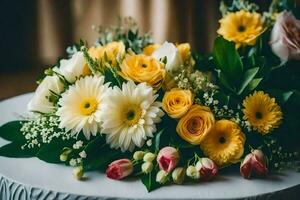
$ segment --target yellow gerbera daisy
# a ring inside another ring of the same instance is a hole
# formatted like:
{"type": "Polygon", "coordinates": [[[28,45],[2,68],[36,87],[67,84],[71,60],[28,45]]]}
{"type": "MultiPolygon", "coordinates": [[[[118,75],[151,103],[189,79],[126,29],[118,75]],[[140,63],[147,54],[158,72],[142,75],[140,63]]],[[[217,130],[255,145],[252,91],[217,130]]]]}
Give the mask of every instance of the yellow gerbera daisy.
{"type": "Polygon", "coordinates": [[[244,150],[245,136],[241,131],[240,127],[236,123],[229,120],[218,120],[215,124],[210,131],[201,142],[200,146],[205,155],[214,161],[218,166],[223,166],[228,164],[237,162],[243,154],[244,150]]]}
{"type": "Polygon", "coordinates": [[[217,32],[217,33],[221,35],[227,40],[232,41],[236,43],[236,48],[238,48],[242,45],[254,45],[256,41],[257,36],[259,36],[262,32],[264,28],[263,27],[263,22],[261,19],[261,15],[257,13],[253,12],[253,13],[242,10],[237,12],[227,14],[226,16],[219,21],[220,23],[220,27],[217,32]]]}
{"type": "Polygon", "coordinates": [[[283,115],[280,106],[275,102],[275,98],[271,98],[268,94],[266,94],[262,91],[256,91],[251,95],[250,95],[244,99],[243,104],[244,108],[243,110],[244,116],[243,118],[248,121],[253,128],[255,130],[256,130],[264,135],[272,131],[273,129],[278,127],[283,117],[283,115]]]}

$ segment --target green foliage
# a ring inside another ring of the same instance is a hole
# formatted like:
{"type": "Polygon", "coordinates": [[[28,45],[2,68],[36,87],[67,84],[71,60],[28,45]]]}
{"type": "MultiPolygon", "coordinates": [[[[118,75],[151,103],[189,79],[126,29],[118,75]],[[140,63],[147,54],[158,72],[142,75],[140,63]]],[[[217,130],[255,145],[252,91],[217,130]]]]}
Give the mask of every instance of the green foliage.
{"type": "MultiPolygon", "coordinates": [[[[239,97],[242,94],[246,94],[257,87],[261,80],[256,77],[260,69],[259,67],[254,67],[253,64],[256,65],[256,61],[252,60],[251,65],[246,65],[246,67],[242,61],[242,58],[237,51],[233,42],[230,42],[221,37],[217,37],[214,44],[213,55],[213,59],[215,63],[216,67],[218,71],[218,78],[222,87],[223,87],[231,93],[239,97]]],[[[254,51],[251,55],[254,55],[254,51]]]]}
{"type": "Polygon", "coordinates": [[[66,140],[57,139],[52,141],[50,142],[52,143],[42,145],[41,147],[38,151],[36,155],[37,159],[38,157],[39,159],[49,163],[61,163],[60,158],[63,148],[67,147],[71,147],[72,144],[75,143],[75,140],[70,140],[66,141],[66,140]]]}
{"type": "Polygon", "coordinates": [[[144,174],[141,178],[142,183],[143,183],[146,188],[148,192],[150,192],[156,189],[157,189],[162,186],[162,185],[157,182],[156,181],[156,176],[157,170],[153,170],[152,172],[148,174],[144,174]]]}
{"type": "Polygon", "coordinates": [[[11,141],[25,141],[25,140],[24,136],[20,130],[22,126],[21,122],[23,121],[12,121],[5,124],[0,127],[0,137],[6,140],[11,141]]]}
{"type": "Polygon", "coordinates": [[[98,34],[99,32],[99,37],[97,41],[97,44],[104,45],[110,42],[117,41],[121,41],[125,44],[126,48],[127,49],[131,49],[136,53],[141,53],[143,48],[148,45],[154,42],[149,32],[143,35],[139,35],[138,28],[137,30],[136,22],[130,17],[126,17],[128,18],[119,19],[119,22],[117,26],[112,26],[107,28],[99,27],[97,29],[98,34]]]}
{"type": "MultiPolygon", "coordinates": [[[[240,86],[237,92],[238,95],[240,95],[246,88],[254,78],[257,73],[259,70],[259,68],[258,67],[252,68],[244,72],[243,76],[241,80],[240,86]]],[[[252,88],[254,86],[253,84],[252,88]]]]}
{"type": "Polygon", "coordinates": [[[290,99],[295,92],[296,91],[284,91],[276,89],[271,89],[267,91],[269,95],[270,94],[273,97],[275,97],[277,103],[282,106],[290,99]]]}
{"type": "Polygon", "coordinates": [[[217,68],[221,70],[221,72],[226,78],[231,79],[233,79],[229,82],[234,83],[238,81],[238,77],[242,74],[243,70],[243,64],[239,55],[235,48],[235,44],[232,42],[230,42],[221,37],[217,37],[215,41],[213,51],[213,57],[217,68]]]}
{"type": "Polygon", "coordinates": [[[24,143],[21,141],[14,141],[1,147],[0,148],[0,156],[10,157],[17,158],[21,158],[34,157],[37,151],[37,149],[29,149],[27,148],[23,149],[21,148],[24,143]]]}
{"type": "Polygon", "coordinates": [[[114,68],[110,67],[106,67],[104,70],[104,72],[105,82],[109,82],[111,86],[117,86],[121,88],[122,84],[125,80],[120,76],[114,68]]]}
{"type": "Polygon", "coordinates": [[[35,156],[36,150],[37,149],[21,149],[22,145],[24,145],[25,141],[25,139],[20,129],[22,126],[21,121],[12,121],[5,124],[0,127],[0,137],[11,142],[1,147],[0,148],[0,156],[13,157],[17,158],[24,157],[31,157],[35,156]]]}
{"type": "Polygon", "coordinates": [[[161,131],[160,131],[156,134],[154,140],[155,141],[154,145],[155,143],[154,148],[155,152],[158,152],[161,146],[160,147],[161,141],[160,143],[161,139],[161,135],[163,134],[164,130],[163,128],[161,131]]]}
{"type": "Polygon", "coordinates": [[[222,16],[226,15],[229,12],[235,12],[241,10],[245,10],[250,12],[254,12],[258,10],[259,10],[259,8],[257,4],[250,2],[252,1],[242,0],[233,0],[229,2],[225,0],[226,1],[221,1],[220,6],[220,11],[222,14],[222,16]]]}
{"type": "Polygon", "coordinates": [[[84,150],[87,154],[87,158],[83,160],[83,167],[85,171],[95,170],[100,169],[105,169],[110,162],[123,156],[123,154],[118,151],[114,149],[112,149],[106,144],[105,139],[103,136],[99,136],[92,140],[90,141],[84,149],[84,150]]]}
{"type": "Polygon", "coordinates": [[[86,47],[82,45],[81,50],[83,53],[85,59],[87,63],[89,68],[94,75],[101,74],[103,74],[103,69],[100,65],[100,63],[96,60],[95,60],[90,56],[86,47]]]}

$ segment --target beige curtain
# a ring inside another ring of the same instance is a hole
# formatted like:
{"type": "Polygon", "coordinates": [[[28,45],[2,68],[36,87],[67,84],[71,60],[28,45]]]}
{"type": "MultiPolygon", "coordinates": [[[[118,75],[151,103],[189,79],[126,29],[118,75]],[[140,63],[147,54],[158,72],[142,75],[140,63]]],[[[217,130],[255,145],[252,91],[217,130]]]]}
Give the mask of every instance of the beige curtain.
{"type": "Polygon", "coordinates": [[[211,48],[212,42],[218,25],[217,20],[217,1],[187,0],[71,0],[58,1],[52,0],[39,0],[37,3],[37,34],[38,62],[42,64],[49,64],[54,63],[57,57],[65,55],[65,48],[73,42],[79,41],[80,37],[86,40],[91,44],[96,40],[97,34],[91,29],[92,25],[96,25],[107,26],[115,24],[118,16],[131,16],[137,20],[141,32],[151,31],[156,42],[160,43],[166,40],[174,42],[190,42],[195,50],[206,51],[211,48]]]}

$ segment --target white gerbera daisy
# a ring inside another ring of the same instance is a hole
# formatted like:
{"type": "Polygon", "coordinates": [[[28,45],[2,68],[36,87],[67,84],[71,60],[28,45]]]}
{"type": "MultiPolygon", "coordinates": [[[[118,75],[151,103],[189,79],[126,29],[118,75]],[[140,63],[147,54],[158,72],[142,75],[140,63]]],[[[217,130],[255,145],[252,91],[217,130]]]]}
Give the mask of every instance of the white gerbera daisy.
{"type": "Polygon", "coordinates": [[[161,118],[164,114],[160,108],[162,103],[154,100],[158,97],[152,87],[146,85],[146,83],[141,83],[136,86],[134,82],[130,81],[122,84],[122,91],[119,87],[115,87],[111,90],[103,101],[101,110],[102,114],[102,133],[107,134],[106,141],[110,144],[111,148],[121,148],[122,151],[133,150],[135,146],[140,147],[143,145],[147,137],[153,137],[153,133],[157,131],[155,123],[161,122],[161,118]]]}
{"type": "Polygon", "coordinates": [[[64,93],[58,103],[60,107],[58,109],[57,114],[60,118],[60,122],[59,126],[66,129],[66,131],[71,131],[71,135],[75,135],[82,131],[87,139],[89,139],[91,134],[96,135],[100,131],[101,125],[101,107],[103,97],[105,96],[108,89],[108,84],[104,84],[104,77],[91,76],[87,76],[76,81],[74,85],[70,86],[68,90],[64,93]]]}

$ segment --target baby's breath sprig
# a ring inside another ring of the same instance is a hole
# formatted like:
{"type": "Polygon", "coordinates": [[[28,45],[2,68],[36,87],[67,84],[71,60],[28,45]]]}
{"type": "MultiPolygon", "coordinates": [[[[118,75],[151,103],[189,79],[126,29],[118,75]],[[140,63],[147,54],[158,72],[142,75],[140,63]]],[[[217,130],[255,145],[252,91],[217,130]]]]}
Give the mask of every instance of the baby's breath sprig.
{"type": "Polygon", "coordinates": [[[276,170],[276,171],[280,171],[291,168],[295,168],[300,169],[300,162],[299,153],[295,151],[296,152],[291,152],[287,151],[284,147],[280,145],[276,139],[270,137],[266,137],[264,141],[267,155],[268,159],[268,164],[270,168],[276,170]]]}
{"type": "Polygon", "coordinates": [[[211,79],[209,74],[206,74],[197,70],[195,71],[191,70],[188,68],[186,69],[182,69],[174,78],[177,83],[178,87],[184,89],[191,90],[196,96],[199,94],[204,92],[213,93],[217,90],[217,86],[212,83],[210,79],[211,79]]]}
{"type": "Polygon", "coordinates": [[[26,142],[22,147],[22,149],[29,148],[41,147],[42,144],[47,144],[51,143],[52,140],[56,138],[60,138],[63,140],[68,140],[72,137],[70,133],[71,132],[67,132],[64,130],[59,128],[59,120],[57,116],[53,115],[46,115],[36,114],[34,117],[24,122],[22,122],[22,126],[20,130],[24,136],[26,140],[26,142]]]}

